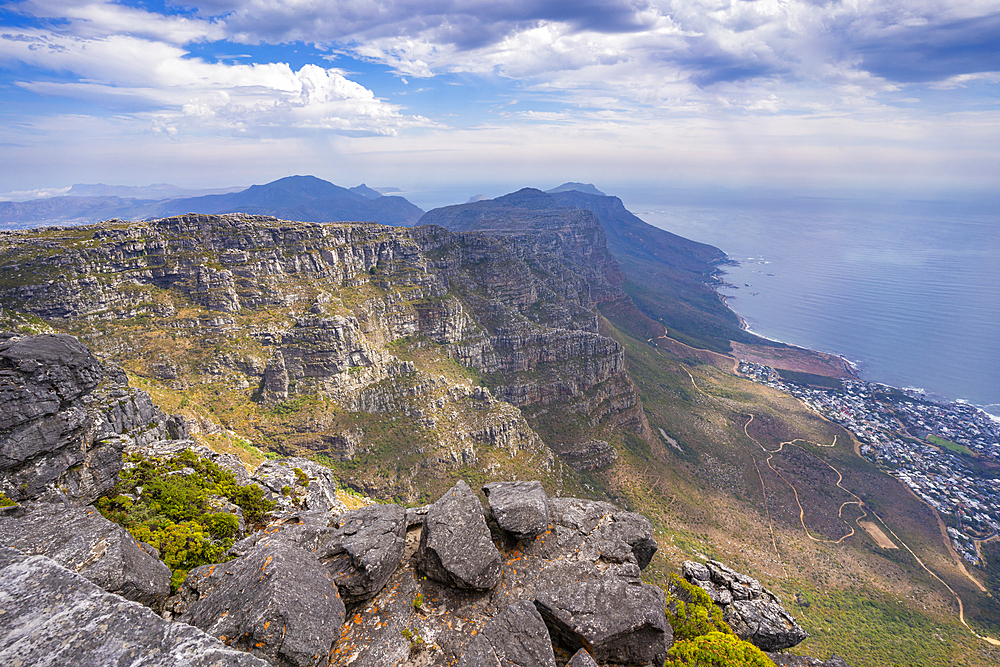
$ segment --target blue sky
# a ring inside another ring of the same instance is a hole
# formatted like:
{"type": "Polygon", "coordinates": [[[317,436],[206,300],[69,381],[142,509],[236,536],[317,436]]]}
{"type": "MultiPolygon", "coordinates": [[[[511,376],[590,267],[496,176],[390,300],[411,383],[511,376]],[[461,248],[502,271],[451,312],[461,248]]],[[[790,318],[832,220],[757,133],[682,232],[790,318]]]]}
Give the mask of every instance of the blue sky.
{"type": "Polygon", "coordinates": [[[396,186],[414,191],[445,189],[493,194],[524,185],[550,187],[567,180],[593,182],[608,191],[628,185],[672,184],[918,191],[996,188],[1000,174],[1000,0],[545,0],[184,0],[20,0],[0,5],[0,193],[55,193],[75,182],[142,185],[161,181],[188,187],[249,186],[293,174],[314,174],[342,185],[396,186]]]}

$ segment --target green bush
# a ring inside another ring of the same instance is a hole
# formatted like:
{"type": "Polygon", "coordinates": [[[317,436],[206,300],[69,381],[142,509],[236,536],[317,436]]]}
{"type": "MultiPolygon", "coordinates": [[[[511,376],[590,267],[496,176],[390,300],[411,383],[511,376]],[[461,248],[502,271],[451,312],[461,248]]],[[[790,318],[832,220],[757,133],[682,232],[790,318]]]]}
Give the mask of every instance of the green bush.
{"type": "Polygon", "coordinates": [[[114,496],[101,498],[96,506],[105,517],[126,528],[139,541],[150,544],[158,549],[162,560],[173,570],[172,585],[175,591],[189,570],[200,565],[221,562],[238,532],[238,519],[234,514],[212,511],[210,499],[214,496],[221,496],[240,507],[248,525],[262,522],[275,505],[258,485],[239,486],[233,474],[210,461],[199,457],[189,449],[171,457],[149,458],[136,454],[129,458],[130,468],[123,470],[114,496]]]}
{"type": "Polygon", "coordinates": [[[732,634],[732,630],[723,619],[722,610],[713,603],[708,593],[701,588],[690,583],[676,573],[671,573],[667,596],[666,616],[673,629],[675,641],[689,640],[713,632],[732,634]]]}
{"type": "Polygon", "coordinates": [[[774,663],[757,647],[731,634],[715,631],[690,639],[676,641],[668,652],[665,667],[677,666],[700,667],[774,667],[774,663]]]}
{"type": "Polygon", "coordinates": [[[11,507],[16,505],[16,503],[7,497],[4,493],[0,492],[0,507],[11,507]]]}

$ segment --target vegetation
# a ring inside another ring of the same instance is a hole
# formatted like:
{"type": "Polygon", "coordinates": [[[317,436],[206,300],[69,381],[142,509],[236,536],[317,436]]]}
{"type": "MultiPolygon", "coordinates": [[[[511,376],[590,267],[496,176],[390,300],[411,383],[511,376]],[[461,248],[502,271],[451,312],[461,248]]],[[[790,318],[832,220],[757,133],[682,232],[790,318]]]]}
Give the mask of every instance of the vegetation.
{"type": "Polygon", "coordinates": [[[689,640],[713,632],[720,632],[724,634],[734,634],[723,618],[722,610],[714,604],[706,591],[699,587],[691,584],[676,573],[671,573],[667,599],[666,615],[673,629],[675,641],[689,640]]]}
{"type": "Polygon", "coordinates": [[[700,636],[675,642],[668,652],[665,667],[680,665],[695,667],[773,667],[773,663],[759,648],[731,634],[715,631],[700,636]]]}
{"type": "Polygon", "coordinates": [[[4,493],[0,492],[0,507],[11,507],[17,504],[5,495],[4,493]]]}
{"type": "Polygon", "coordinates": [[[126,528],[138,541],[147,543],[159,550],[161,558],[173,572],[172,586],[175,591],[191,569],[204,564],[221,562],[238,532],[238,518],[230,513],[213,511],[213,497],[225,498],[240,507],[248,524],[260,523],[276,504],[265,498],[263,490],[257,485],[239,486],[233,474],[188,449],[171,457],[146,457],[135,453],[126,460],[129,467],[120,473],[120,480],[113,496],[101,498],[96,505],[105,517],[126,528]]]}

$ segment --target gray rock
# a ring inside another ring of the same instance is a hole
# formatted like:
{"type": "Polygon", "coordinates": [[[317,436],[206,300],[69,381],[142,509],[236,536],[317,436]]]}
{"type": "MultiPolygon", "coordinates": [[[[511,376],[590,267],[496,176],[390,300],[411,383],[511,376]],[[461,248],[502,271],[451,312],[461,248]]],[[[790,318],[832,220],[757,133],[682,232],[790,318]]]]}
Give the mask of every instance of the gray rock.
{"type": "Polygon", "coordinates": [[[331,574],[344,601],[348,604],[371,598],[383,588],[403,557],[406,539],[406,527],[405,510],[397,504],[383,505],[375,504],[343,514],[336,518],[330,531],[323,538],[323,543],[314,552],[331,574]]]}
{"type": "Polygon", "coordinates": [[[458,667],[555,667],[554,652],[547,627],[531,601],[523,600],[512,604],[487,624],[483,631],[476,636],[458,663],[458,667]]]}
{"type": "Polygon", "coordinates": [[[611,521],[602,525],[595,531],[602,550],[602,557],[610,561],[622,563],[634,560],[641,570],[648,565],[658,548],[650,522],[644,517],[634,512],[617,512],[611,516],[611,521]]]}
{"type": "Polygon", "coordinates": [[[42,556],[28,556],[8,547],[0,547],[0,607],[6,612],[0,615],[0,665],[58,665],[170,667],[269,667],[267,663],[246,653],[231,649],[194,627],[167,622],[147,608],[101,589],[81,576],[42,556]]]}
{"type": "MultiPolygon", "coordinates": [[[[222,564],[202,566],[191,571],[179,596],[188,600],[188,607],[177,620],[202,629],[227,644],[254,654],[279,667],[298,667],[326,665],[332,644],[339,636],[346,610],[329,575],[311,553],[284,541],[267,539],[260,542],[244,557],[222,564]]],[[[175,612],[181,606],[174,602],[175,612]]]]}
{"type": "Polygon", "coordinates": [[[548,499],[540,481],[515,481],[513,482],[498,482],[485,485],[482,490],[487,497],[492,515],[498,526],[517,539],[531,538],[549,529],[548,499]]]}
{"type": "Polygon", "coordinates": [[[673,639],[672,630],[665,617],[665,597],[662,589],[646,584],[632,584],[615,578],[573,583],[557,589],[541,591],[536,597],[535,604],[554,638],[571,651],[586,647],[597,662],[662,665],[673,639]]]}
{"type": "Polygon", "coordinates": [[[29,555],[42,555],[79,574],[105,590],[158,609],[169,595],[171,573],[167,566],[149,554],[122,528],[106,519],[93,507],[77,508],[67,506],[38,504],[30,513],[18,518],[6,517],[0,518],[0,543],[17,549],[29,555]]]}
{"type": "Polygon", "coordinates": [[[143,444],[139,443],[132,444],[125,449],[124,454],[138,453],[146,457],[171,457],[184,451],[190,449],[201,458],[205,458],[233,474],[237,485],[244,486],[252,483],[246,467],[238,457],[232,454],[215,452],[208,447],[188,439],[179,439],[175,440],[158,440],[143,444]]]}
{"type": "Polygon", "coordinates": [[[688,561],[682,564],[682,573],[689,582],[706,590],[714,603],[722,609],[724,619],[738,636],[765,651],[776,651],[793,647],[808,637],[807,633],[784,608],[779,598],[753,578],[737,572],[717,561],[711,560],[704,565],[688,561]]]}
{"type": "Polygon", "coordinates": [[[457,588],[480,590],[492,589],[499,581],[502,573],[500,553],[492,542],[479,501],[464,481],[460,481],[431,506],[426,515],[417,552],[417,565],[428,577],[457,588]]]}
{"type": "Polygon", "coordinates": [[[276,516],[288,516],[303,510],[315,512],[331,512],[336,515],[347,511],[347,507],[336,497],[337,479],[329,468],[303,458],[293,457],[263,462],[252,475],[251,481],[260,484],[270,498],[278,503],[278,507],[271,513],[276,516]],[[302,475],[295,473],[296,468],[302,471],[302,475]],[[287,487],[287,494],[282,491],[287,487]]]}
{"type": "Polygon", "coordinates": [[[581,648],[573,655],[565,667],[598,667],[597,664],[585,648],[581,648]]]}

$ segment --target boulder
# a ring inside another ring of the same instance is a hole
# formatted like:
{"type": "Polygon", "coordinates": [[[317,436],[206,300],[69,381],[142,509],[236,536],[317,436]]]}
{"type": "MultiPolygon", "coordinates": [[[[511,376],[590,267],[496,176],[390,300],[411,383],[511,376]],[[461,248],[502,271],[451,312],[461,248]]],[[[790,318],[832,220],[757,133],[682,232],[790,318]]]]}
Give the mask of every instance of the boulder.
{"type": "Polygon", "coordinates": [[[313,667],[327,664],[332,644],[338,638],[345,615],[345,607],[329,574],[311,553],[284,541],[267,539],[261,541],[245,556],[223,564],[201,566],[190,572],[177,599],[171,598],[173,612],[183,611],[178,620],[204,630],[228,645],[250,652],[279,667],[313,667]]]}
{"type": "Polygon", "coordinates": [[[808,637],[807,633],[784,608],[779,598],[760,584],[757,580],[737,572],[717,561],[709,560],[706,565],[686,560],[682,565],[682,573],[689,582],[704,589],[716,605],[722,609],[724,619],[738,636],[765,651],[777,651],[795,646],[808,637]]]}
{"type": "Polygon", "coordinates": [[[650,521],[637,513],[620,511],[612,514],[609,521],[599,526],[594,533],[603,558],[608,561],[622,563],[634,561],[641,570],[648,565],[658,548],[650,521]]]}
{"type": "Polygon", "coordinates": [[[0,616],[0,665],[140,665],[147,667],[270,667],[267,663],[249,654],[229,648],[204,632],[188,625],[168,622],[145,607],[103,590],[86,579],[43,556],[29,556],[9,547],[0,547],[0,616]]]}
{"type": "Polygon", "coordinates": [[[531,601],[523,600],[512,604],[488,623],[482,632],[477,634],[458,663],[458,667],[556,667],[552,644],[547,627],[531,601]]]}
{"type": "Polygon", "coordinates": [[[515,481],[513,482],[496,482],[485,485],[482,489],[488,500],[491,514],[499,527],[517,539],[532,538],[548,529],[549,525],[548,499],[540,481],[515,481]]]}
{"type": "Polygon", "coordinates": [[[586,649],[582,648],[575,653],[567,663],[566,667],[598,667],[597,663],[593,659],[586,649]]]}
{"type": "Polygon", "coordinates": [[[43,555],[74,571],[105,590],[158,609],[169,596],[171,573],[168,567],[145,551],[127,531],[105,518],[93,507],[78,508],[54,504],[37,504],[30,513],[20,517],[0,517],[0,543],[17,549],[29,555],[43,555]]]}
{"type": "Polygon", "coordinates": [[[425,518],[417,554],[417,567],[429,577],[456,588],[479,590],[491,590],[499,581],[502,573],[500,553],[492,541],[479,501],[464,481],[460,481],[430,507],[425,518]]]}
{"type": "Polygon", "coordinates": [[[375,504],[343,514],[336,518],[329,532],[323,536],[323,543],[315,550],[315,554],[325,566],[332,576],[344,601],[348,604],[371,598],[383,588],[403,557],[406,539],[406,512],[401,506],[393,504],[385,505],[375,504]]]}
{"type": "Polygon", "coordinates": [[[554,638],[571,651],[586,647],[597,662],[662,665],[673,639],[672,629],[665,619],[665,595],[661,589],[647,584],[634,584],[617,579],[604,579],[572,583],[556,589],[542,591],[536,596],[535,604],[554,638]]]}
{"type": "Polygon", "coordinates": [[[348,510],[345,504],[337,498],[336,491],[338,487],[337,480],[332,471],[323,465],[298,457],[265,461],[254,472],[251,481],[259,484],[265,491],[269,498],[279,504],[271,515],[278,516],[287,516],[303,510],[314,512],[331,512],[337,515],[348,510]]]}

